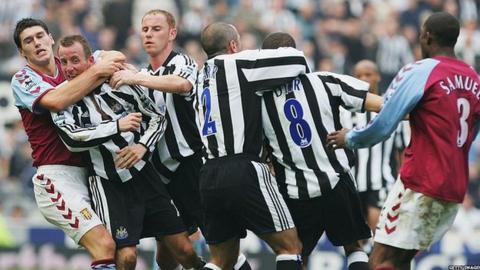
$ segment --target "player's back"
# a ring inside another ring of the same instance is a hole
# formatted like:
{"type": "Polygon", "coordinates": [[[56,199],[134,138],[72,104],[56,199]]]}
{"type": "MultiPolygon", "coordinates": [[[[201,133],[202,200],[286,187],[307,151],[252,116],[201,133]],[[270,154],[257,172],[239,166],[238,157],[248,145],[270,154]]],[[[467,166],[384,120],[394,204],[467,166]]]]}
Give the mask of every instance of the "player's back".
{"type": "Polygon", "coordinates": [[[302,75],[288,83],[276,88],[269,92],[264,93],[262,114],[263,128],[276,161],[279,163],[275,168],[279,182],[285,183],[289,197],[296,199],[305,199],[320,196],[330,191],[338,183],[340,174],[349,173],[354,160],[353,152],[347,149],[333,151],[325,147],[327,134],[335,130],[342,128],[339,110],[340,106],[356,111],[363,110],[364,101],[368,91],[369,84],[349,76],[325,72],[316,72],[302,75]]]}
{"type": "Polygon", "coordinates": [[[461,202],[465,194],[468,180],[468,152],[475,135],[475,128],[480,110],[480,81],[478,75],[471,67],[459,60],[447,57],[437,57],[425,60],[432,63],[432,68],[425,85],[423,96],[414,109],[410,112],[410,119],[412,140],[405,152],[405,157],[401,172],[401,177],[406,187],[433,197],[449,201],[461,202]]]}
{"type": "Polygon", "coordinates": [[[298,75],[309,70],[302,52],[291,48],[281,48],[276,50],[247,50],[236,54],[222,55],[208,60],[199,74],[195,91],[195,100],[194,105],[197,116],[197,125],[209,158],[213,158],[238,154],[245,154],[258,157],[261,151],[262,143],[261,98],[255,92],[291,81],[298,75]]]}

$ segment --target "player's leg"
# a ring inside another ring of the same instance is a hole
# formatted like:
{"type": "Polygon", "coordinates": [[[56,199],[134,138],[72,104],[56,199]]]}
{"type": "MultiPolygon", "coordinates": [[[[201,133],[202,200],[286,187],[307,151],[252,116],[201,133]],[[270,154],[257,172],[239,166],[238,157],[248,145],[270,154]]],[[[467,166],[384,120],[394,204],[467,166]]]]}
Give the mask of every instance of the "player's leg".
{"type": "Polygon", "coordinates": [[[223,242],[216,244],[209,244],[211,255],[211,259],[209,263],[205,265],[204,269],[216,269],[215,267],[222,269],[233,269],[238,257],[239,249],[239,244],[240,242],[238,238],[234,237],[223,242]]]}
{"type": "Polygon", "coordinates": [[[301,269],[301,257],[302,245],[299,238],[289,210],[281,194],[278,189],[278,185],[274,176],[269,173],[268,165],[252,161],[248,170],[248,177],[244,177],[244,184],[242,187],[242,199],[239,207],[240,215],[247,225],[247,229],[250,229],[266,241],[276,254],[277,269],[301,269]]]}
{"type": "Polygon", "coordinates": [[[407,250],[398,248],[375,242],[374,247],[369,259],[369,263],[370,267],[374,270],[379,268],[386,270],[405,270],[410,269],[410,265],[411,261],[414,257],[418,251],[416,250],[407,250]]]}
{"type": "MultiPolygon", "coordinates": [[[[110,234],[103,225],[97,225],[86,233],[80,240],[79,244],[83,246],[92,256],[93,261],[92,266],[95,266],[101,264],[114,264],[114,258],[116,245],[112,238],[110,234]]],[[[99,267],[95,269],[100,269],[99,267]]]]}
{"type": "Polygon", "coordinates": [[[301,252],[304,269],[306,269],[308,265],[309,256],[316,246],[324,231],[324,226],[325,218],[323,213],[322,202],[321,204],[322,198],[318,197],[307,200],[302,200],[286,198],[285,201],[290,211],[298,233],[299,238],[302,244],[302,252],[301,252]],[[313,216],[312,213],[316,213],[313,216]]]}
{"type": "Polygon", "coordinates": [[[366,222],[360,205],[360,199],[354,183],[353,177],[348,173],[344,173],[339,176],[340,178],[336,186],[330,192],[323,195],[322,200],[317,207],[323,209],[324,216],[324,221],[326,233],[330,241],[336,246],[343,246],[344,248],[349,270],[368,270],[368,257],[359,241],[371,238],[371,231],[366,222]]]}
{"type": "Polygon", "coordinates": [[[116,257],[117,269],[120,270],[135,270],[137,259],[137,250],[136,246],[125,246],[118,249],[117,248],[116,257]]]}
{"type": "MultiPolygon", "coordinates": [[[[174,234],[166,235],[161,240],[170,251],[176,261],[177,261],[185,268],[196,268],[198,269],[202,267],[204,263],[201,258],[197,256],[192,244],[190,241],[186,232],[182,232],[174,234]]],[[[157,248],[159,244],[157,240],[157,248]]]]}
{"type": "Polygon", "coordinates": [[[174,254],[170,251],[170,249],[166,246],[165,241],[161,240],[157,240],[156,258],[156,262],[161,270],[173,270],[178,268],[180,264],[179,263],[175,258],[174,254]]]}
{"type": "Polygon", "coordinates": [[[451,226],[454,220],[459,207],[457,203],[444,201],[433,198],[404,187],[402,182],[399,178],[392,188],[386,200],[384,207],[381,212],[380,218],[375,235],[375,242],[373,251],[370,260],[370,266],[374,269],[378,267],[392,267],[400,269],[409,269],[411,261],[418,250],[426,250],[436,241],[440,239],[451,226]]]}
{"type": "Polygon", "coordinates": [[[77,243],[85,247],[92,257],[93,262],[91,266],[97,269],[115,269],[114,261],[115,245],[110,235],[103,225],[99,217],[96,215],[91,206],[87,182],[87,173],[85,169],[77,167],[58,165],[40,166],[37,172],[33,179],[35,197],[40,210],[47,220],[60,228],[71,238],[77,243]]]}

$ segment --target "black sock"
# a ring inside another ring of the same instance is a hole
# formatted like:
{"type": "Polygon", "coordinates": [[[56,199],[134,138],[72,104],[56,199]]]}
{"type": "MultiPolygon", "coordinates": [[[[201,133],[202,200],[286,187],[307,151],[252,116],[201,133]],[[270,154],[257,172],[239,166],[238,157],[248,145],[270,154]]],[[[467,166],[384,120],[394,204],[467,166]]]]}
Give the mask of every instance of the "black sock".
{"type": "Polygon", "coordinates": [[[290,254],[281,254],[276,257],[276,269],[279,270],[301,270],[302,268],[302,263],[300,255],[290,254]]]}

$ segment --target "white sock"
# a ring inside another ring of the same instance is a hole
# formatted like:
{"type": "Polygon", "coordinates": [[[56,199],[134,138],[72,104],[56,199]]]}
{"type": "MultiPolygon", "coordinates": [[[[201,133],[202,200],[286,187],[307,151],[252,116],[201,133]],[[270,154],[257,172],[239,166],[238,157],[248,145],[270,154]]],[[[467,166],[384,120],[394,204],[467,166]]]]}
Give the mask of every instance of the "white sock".
{"type": "Polygon", "coordinates": [[[241,254],[239,255],[236,263],[234,266],[234,270],[236,270],[243,266],[243,264],[244,264],[246,260],[246,256],[243,253],[239,253],[241,254]]]}
{"type": "Polygon", "coordinates": [[[301,263],[301,256],[298,254],[281,254],[276,256],[276,261],[300,261],[301,263]]]}
{"type": "Polygon", "coordinates": [[[222,270],[221,268],[216,265],[212,263],[208,263],[203,267],[205,268],[213,270],[222,270]]]}
{"type": "Polygon", "coordinates": [[[368,264],[368,258],[367,254],[363,251],[354,251],[356,252],[352,252],[347,258],[347,263],[349,267],[352,263],[359,262],[367,262],[368,264]]]}

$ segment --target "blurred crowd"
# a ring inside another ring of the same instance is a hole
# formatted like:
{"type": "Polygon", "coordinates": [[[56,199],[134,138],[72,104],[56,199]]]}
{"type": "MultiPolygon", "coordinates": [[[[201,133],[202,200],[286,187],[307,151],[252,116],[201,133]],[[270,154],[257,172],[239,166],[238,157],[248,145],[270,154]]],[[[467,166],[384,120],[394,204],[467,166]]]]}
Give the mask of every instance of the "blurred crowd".
{"type": "MultiPolygon", "coordinates": [[[[462,26],[456,49],[457,55],[480,72],[480,32],[478,27],[480,7],[480,0],[256,0],[96,0],[1,0],[0,5],[0,82],[9,83],[11,77],[24,63],[11,38],[16,21],[27,16],[45,20],[55,40],[65,35],[80,33],[86,37],[94,49],[105,50],[120,50],[128,57],[129,62],[139,67],[146,66],[147,57],[143,50],[139,35],[141,16],[150,9],[159,8],[172,12],[177,20],[178,30],[177,45],[179,49],[191,55],[201,65],[206,58],[199,43],[200,30],[206,25],[215,21],[224,21],[234,24],[241,34],[242,48],[247,49],[258,48],[265,35],[273,31],[284,31],[293,35],[297,42],[297,47],[306,54],[311,68],[349,74],[353,65],[361,59],[370,59],[376,62],[382,75],[381,90],[385,90],[396,73],[403,65],[421,58],[418,38],[421,22],[433,11],[447,11],[460,19],[462,26]]],[[[12,117],[10,88],[0,85],[0,246],[8,240],[2,242],[2,223],[14,228],[17,220],[30,218],[35,207],[30,179],[35,172],[31,165],[30,150],[23,128],[17,117],[12,117]],[[7,222],[1,221],[3,215],[7,222]]],[[[472,146],[470,157],[470,188],[458,222],[461,231],[466,227],[480,230],[480,145],[477,139],[472,146]]],[[[35,222],[40,222],[41,218],[35,218],[35,222]]]]}

